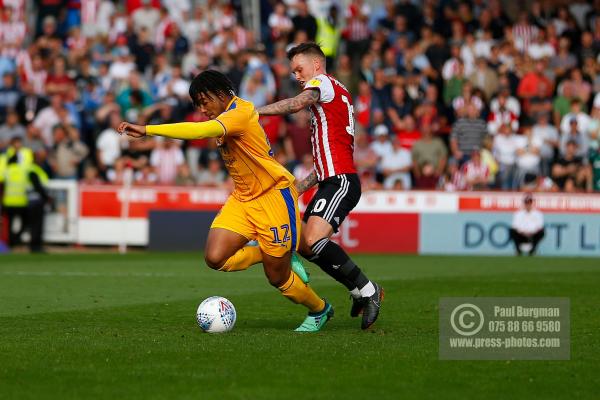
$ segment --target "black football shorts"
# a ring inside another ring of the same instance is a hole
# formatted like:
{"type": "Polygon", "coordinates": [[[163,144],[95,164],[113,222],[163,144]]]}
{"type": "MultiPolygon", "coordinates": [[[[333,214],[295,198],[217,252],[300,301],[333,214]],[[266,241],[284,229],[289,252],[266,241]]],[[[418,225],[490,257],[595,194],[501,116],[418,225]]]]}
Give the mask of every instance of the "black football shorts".
{"type": "Polygon", "coordinates": [[[335,232],[337,232],[341,224],[350,212],[358,203],[361,195],[361,188],[359,178],[357,174],[341,174],[327,178],[319,183],[318,190],[306,208],[303,219],[305,223],[311,215],[318,216],[329,222],[335,232]]]}

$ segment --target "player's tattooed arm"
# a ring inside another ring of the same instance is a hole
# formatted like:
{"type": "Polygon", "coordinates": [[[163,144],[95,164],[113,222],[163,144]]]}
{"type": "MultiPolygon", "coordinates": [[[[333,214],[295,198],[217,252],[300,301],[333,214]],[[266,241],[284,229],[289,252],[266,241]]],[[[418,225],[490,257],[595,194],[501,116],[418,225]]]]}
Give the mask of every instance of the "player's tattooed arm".
{"type": "Polygon", "coordinates": [[[278,115],[295,113],[315,103],[319,100],[320,96],[319,90],[313,89],[305,90],[298,95],[292,98],[282,100],[269,105],[257,108],[258,115],[278,115]]]}
{"type": "Polygon", "coordinates": [[[300,195],[301,194],[303,193],[307,190],[313,186],[318,182],[316,171],[313,168],[313,170],[307,177],[302,180],[298,182],[296,182],[296,187],[300,195]]]}

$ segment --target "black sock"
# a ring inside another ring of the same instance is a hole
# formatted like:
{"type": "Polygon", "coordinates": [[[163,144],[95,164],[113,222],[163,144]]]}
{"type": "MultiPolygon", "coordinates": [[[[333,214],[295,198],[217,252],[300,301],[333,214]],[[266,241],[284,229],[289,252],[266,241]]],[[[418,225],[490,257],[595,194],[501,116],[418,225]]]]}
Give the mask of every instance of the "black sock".
{"type": "Polygon", "coordinates": [[[343,275],[339,269],[335,269],[326,261],[315,254],[308,260],[316,264],[326,273],[337,281],[342,284],[350,291],[356,288],[356,285],[350,281],[343,275]]]}
{"type": "Polygon", "coordinates": [[[344,277],[351,288],[343,282],[350,291],[354,288],[362,289],[369,283],[369,279],[363,274],[359,267],[355,264],[341,247],[327,238],[323,238],[315,243],[311,248],[314,254],[323,262],[323,266],[319,265],[323,270],[329,274],[328,269],[336,271],[344,277]]]}

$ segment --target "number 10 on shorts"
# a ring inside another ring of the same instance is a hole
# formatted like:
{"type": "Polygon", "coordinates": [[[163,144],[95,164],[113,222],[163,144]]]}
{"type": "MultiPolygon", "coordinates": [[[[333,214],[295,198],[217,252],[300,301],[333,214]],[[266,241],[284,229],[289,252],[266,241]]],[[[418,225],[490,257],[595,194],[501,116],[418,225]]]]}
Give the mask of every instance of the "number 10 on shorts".
{"type": "Polygon", "coordinates": [[[273,239],[272,243],[281,244],[281,243],[285,243],[290,240],[289,224],[284,224],[279,228],[275,227],[271,227],[270,229],[273,233],[273,239]],[[283,234],[281,235],[282,239],[280,237],[280,230],[283,234]]]}

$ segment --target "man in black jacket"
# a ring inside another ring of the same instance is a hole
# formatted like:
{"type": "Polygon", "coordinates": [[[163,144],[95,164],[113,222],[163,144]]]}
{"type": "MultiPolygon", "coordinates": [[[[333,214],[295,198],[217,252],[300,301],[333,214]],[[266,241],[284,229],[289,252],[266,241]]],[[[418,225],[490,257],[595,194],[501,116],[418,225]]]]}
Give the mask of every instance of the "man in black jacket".
{"type": "Polygon", "coordinates": [[[27,191],[28,203],[28,210],[27,219],[31,237],[29,245],[31,253],[39,253],[43,252],[43,235],[45,212],[45,205],[51,201],[45,186],[48,180],[47,174],[37,163],[37,154],[36,161],[31,166],[29,170],[28,176],[30,184],[27,191]]]}

